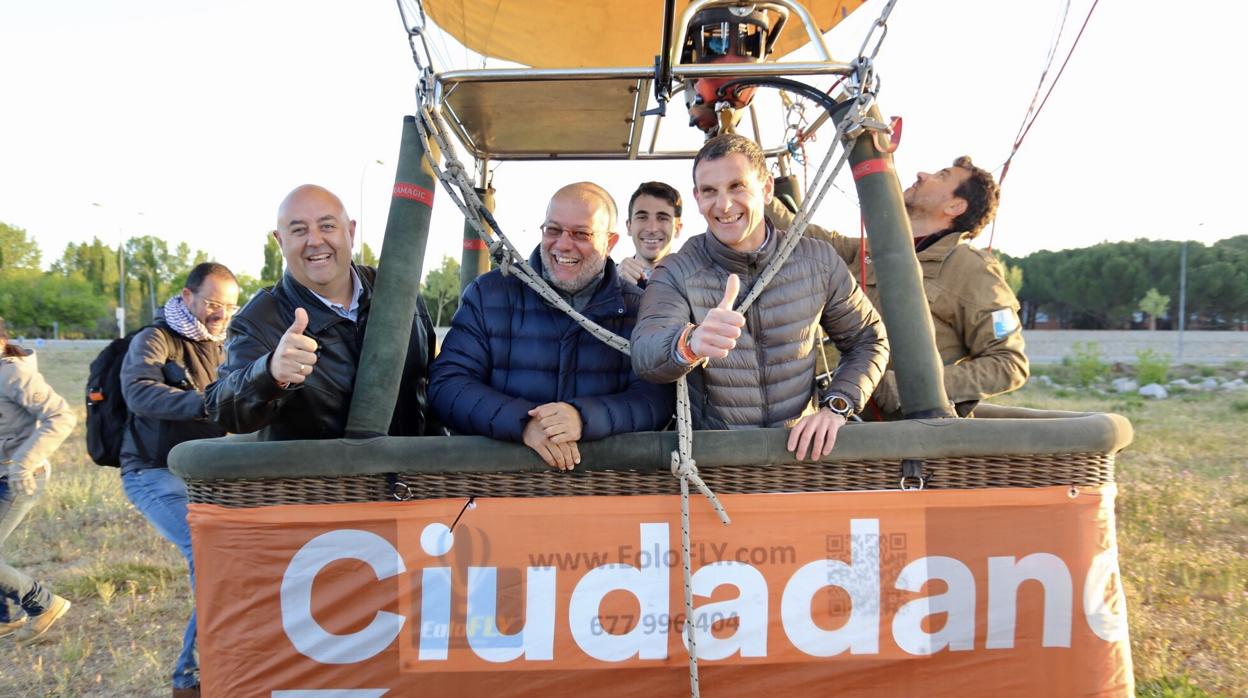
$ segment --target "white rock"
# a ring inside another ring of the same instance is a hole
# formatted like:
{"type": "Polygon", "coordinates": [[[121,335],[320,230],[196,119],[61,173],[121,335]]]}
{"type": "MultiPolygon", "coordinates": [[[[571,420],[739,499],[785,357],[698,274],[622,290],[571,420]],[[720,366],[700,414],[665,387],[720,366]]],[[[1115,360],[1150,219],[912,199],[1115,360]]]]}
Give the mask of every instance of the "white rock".
{"type": "Polygon", "coordinates": [[[1174,388],[1185,389],[1190,389],[1194,387],[1190,382],[1182,378],[1169,381],[1168,385],[1174,388]]]}
{"type": "Polygon", "coordinates": [[[1039,385],[1046,387],[1052,387],[1054,383],[1050,376],[1041,374],[1043,375],[1036,375],[1031,377],[1031,381],[1039,385]]]}
{"type": "Polygon", "coordinates": [[[1198,385],[1199,388],[1203,390],[1217,390],[1220,384],[1216,378],[1209,377],[1202,381],[1198,385]]]}
{"type": "Polygon", "coordinates": [[[1113,380],[1111,384],[1114,391],[1118,393],[1127,393],[1136,392],[1139,388],[1139,384],[1135,381],[1131,379],[1122,377],[1113,380]]]}
{"type": "Polygon", "coordinates": [[[1223,390],[1239,391],[1240,390],[1248,390],[1248,385],[1243,378],[1238,378],[1236,379],[1225,383],[1221,386],[1223,390]]]}
{"type": "Polygon", "coordinates": [[[1151,383],[1138,389],[1138,394],[1142,396],[1157,399],[1164,399],[1168,397],[1168,393],[1164,387],[1155,383],[1151,383]]]}

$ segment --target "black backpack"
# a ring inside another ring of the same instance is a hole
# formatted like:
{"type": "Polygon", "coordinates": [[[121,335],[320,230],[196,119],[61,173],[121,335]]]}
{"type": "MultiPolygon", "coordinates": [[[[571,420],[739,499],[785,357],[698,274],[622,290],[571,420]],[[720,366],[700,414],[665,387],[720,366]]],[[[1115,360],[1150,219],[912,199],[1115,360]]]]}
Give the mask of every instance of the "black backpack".
{"type": "Polygon", "coordinates": [[[125,431],[129,423],[129,411],[124,400],[120,377],[122,365],[132,340],[138,333],[149,327],[161,327],[160,323],[143,327],[110,342],[91,363],[86,388],[86,437],[88,454],[95,463],[103,466],[120,467],[120,452],[125,431]]]}

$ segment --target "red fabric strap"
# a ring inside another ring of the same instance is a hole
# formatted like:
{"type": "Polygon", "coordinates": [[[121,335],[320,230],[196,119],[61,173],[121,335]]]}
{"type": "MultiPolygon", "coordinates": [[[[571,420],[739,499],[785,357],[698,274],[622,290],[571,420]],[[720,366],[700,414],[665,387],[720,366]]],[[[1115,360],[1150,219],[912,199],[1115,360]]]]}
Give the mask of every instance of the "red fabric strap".
{"type": "Polygon", "coordinates": [[[400,182],[396,182],[393,188],[393,197],[415,201],[430,207],[432,206],[434,197],[434,192],[430,190],[413,183],[400,182]]]}
{"type": "Polygon", "coordinates": [[[852,171],[855,181],[872,174],[877,174],[892,171],[892,163],[890,159],[884,158],[875,158],[860,162],[852,167],[852,171]]]}

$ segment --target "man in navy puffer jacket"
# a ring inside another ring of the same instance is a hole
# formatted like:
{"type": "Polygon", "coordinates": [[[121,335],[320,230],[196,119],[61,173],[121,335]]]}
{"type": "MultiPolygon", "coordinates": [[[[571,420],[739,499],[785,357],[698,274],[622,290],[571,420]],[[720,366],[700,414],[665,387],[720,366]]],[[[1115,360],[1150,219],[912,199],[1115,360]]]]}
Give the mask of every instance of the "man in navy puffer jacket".
{"type": "MultiPolygon", "coordinates": [[[[432,369],[428,395],[435,415],[456,432],[526,443],[550,466],[569,471],[580,461],[577,442],[594,440],[618,433],[660,429],[670,421],[674,405],[673,386],[645,383],[632,371],[630,358],[601,342],[520,282],[495,270],[478,278],[466,290],[432,369]]],[[[622,281],[608,256],[618,239],[616,206],[608,193],[595,184],[584,182],[565,186],[552,197],[542,229],[542,241],[528,261],[578,311],[618,335],[630,338],[640,300],[640,291],[622,281]]]]}

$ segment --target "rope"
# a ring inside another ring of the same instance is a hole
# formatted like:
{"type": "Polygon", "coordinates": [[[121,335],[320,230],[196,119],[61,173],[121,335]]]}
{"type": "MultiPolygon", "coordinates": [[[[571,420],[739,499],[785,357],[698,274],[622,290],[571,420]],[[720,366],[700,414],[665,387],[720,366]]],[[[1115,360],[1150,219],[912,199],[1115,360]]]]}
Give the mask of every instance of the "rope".
{"type": "Polygon", "coordinates": [[[682,375],[677,382],[677,415],[678,449],[672,453],[672,473],[679,479],[681,491],[681,537],[685,611],[684,632],[689,656],[691,696],[698,698],[700,694],[697,661],[697,646],[693,610],[693,604],[690,544],[689,497],[691,482],[704,496],[714,509],[722,524],[729,525],[731,520],[716,496],[700,477],[692,453],[692,425],[687,377],[682,375]]]}
{"type": "Polygon", "coordinates": [[[757,281],[735,309],[743,315],[774,278],[803,237],[811,215],[818,207],[840,170],[848,160],[851,150],[843,140],[846,132],[854,125],[861,125],[863,112],[859,111],[846,115],[838,126],[835,139],[816,173],[815,182],[822,182],[815,197],[806,197],[787,234],[780,244],[757,281]],[[824,173],[835,152],[838,143],[843,145],[841,157],[829,175],[824,179],[824,173]]]}
{"type": "MultiPolygon", "coordinates": [[[[558,294],[511,244],[488,209],[483,205],[457,154],[440,113],[427,102],[435,92],[431,50],[426,37],[426,20],[421,0],[415,0],[421,21],[418,27],[408,19],[402,0],[397,0],[414,58],[421,74],[416,90],[417,110],[416,126],[423,140],[437,147],[424,149],[425,159],[469,224],[487,244],[491,255],[503,275],[513,275],[552,307],[564,313],[594,337],[626,355],[630,353],[630,343],[579,313],[558,294]],[[415,38],[419,38],[427,61],[423,61],[415,38]],[[446,167],[440,167],[435,152],[440,153],[446,167]]],[[[779,271],[802,238],[812,211],[816,210],[850,155],[850,141],[865,129],[879,130],[883,124],[868,123],[865,116],[873,101],[879,84],[871,64],[887,31],[886,21],[897,0],[889,0],[880,17],[874,22],[860,50],[850,103],[838,126],[836,136],[814,177],[819,189],[814,198],[807,197],[787,235],[748,294],[738,306],[738,312],[745,313],[779,271]],[[843,153],[825,179],[824,175],[839,143],[843,153]],[[881,30],[868,57],[865,51],[877,29],[881,30]]],[[[693,606],[689,502],[690,483],[705,497],[724,526],[732,522],[715,494],[700,477],[693,455],[693,433],[687,375],[676,381],[678,449],[672,453],[672,474],[679,479],[681,491],[681,535],[685,614],[684,630],[689,656],[691,697],[700,698],[697,646],[693,606]]],[[[822,104],[827,95],[819,94],[816,101],[822,104]]]]}
{"type": "MultiPolygon", "coordinates": [[[[1047,74],[1062,32],[1060,28],[1041,78],[1010,152],[1002,167],[1002,171],[998,181],[998,187],[1002,187],[1015,156],[1061,78],[1100,0],[1094,0],[1057,74],[1054,78],[1039,105],[1035,107],[1035,101],[1043,86],[1044,78],[1047,74]]],[[[994,216],[987,249],[992,250],[995,237],[996,220],[994,216]]],[[[1066,18],[1064,13],[1069,11],[1069,3],[1067,3],[1060,25],[1064,27],[1066,18]]]]}
{"type": "MultiPolygon", "coordinates": [[[[695,461],[692,456],[692,424],[687,376],[681,376],[677,382],[677,415],[678,449],[672,453],[672,473],[680,479],[681,493],[682,564],[684,583],[685,621],[684,629],[690,661],[690,675],[691,697],[700,698],[690,561],[689,486],[691,482],[707,499],[724,525],[731,524],[730,518],[715,495],[699,476],[695,461]]],[[[829,176],[824,179],[812,205],[809,197],[796,217],[792,227],[745,298],[737,307],[737,311],[744,314],[780,270],[802,238],[811,212],[816,209],[843,165],[848,159],[851,150],[842,138],[852,124],[861,126],[863,111],[856,111],[843,118],[837,130],[837,137],[816,174],[816,182],[821,180],[839,142],[843,145],[843,154],[829,176]]]]}
{"type": "Polygon", "coordinates": [[[487,244],[492,256],[504,274],[513,275],[552,307],[566,314],[593,336],[618,351],[630,356],[629,342],[580,313],[558,294],[515,248],[500,230],[492,215],[480,200],[472,183],[468,178],[463,164],[456,158],[452,143],[446,138],[440,114],[423,104],[423,96],[418,93],[423,118],[416,119],[418,130],[425,139],[436,143],[446,162],[445,168],[440,168],[429,148],[425,150],[425,158],[469,223],[487,244]],[[483,225],[482,220],[488,221],[489,225],[483,225]]]}

